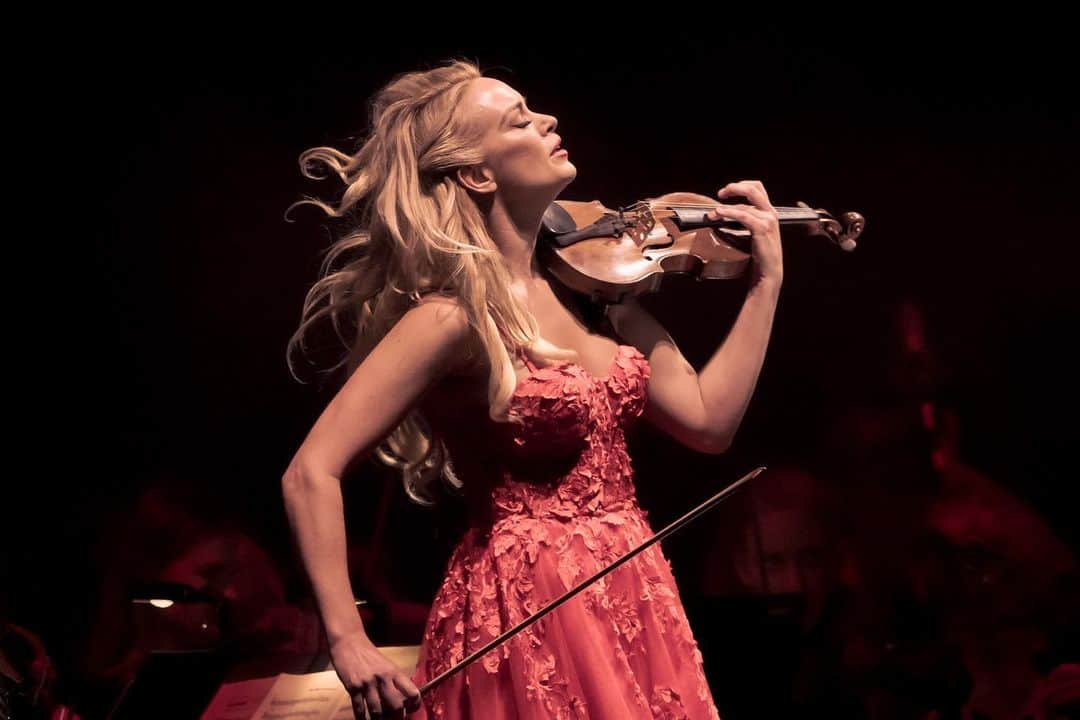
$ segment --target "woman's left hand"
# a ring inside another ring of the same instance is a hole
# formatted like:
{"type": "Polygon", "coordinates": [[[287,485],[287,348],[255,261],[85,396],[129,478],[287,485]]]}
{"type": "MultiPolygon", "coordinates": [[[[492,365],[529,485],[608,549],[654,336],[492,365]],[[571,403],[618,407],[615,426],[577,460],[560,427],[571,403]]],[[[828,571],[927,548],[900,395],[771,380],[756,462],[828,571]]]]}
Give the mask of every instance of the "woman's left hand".
{"type": "Polygon", "coordinates": [[[709,219],[730,219],[739,222],[751,232],[753,257],[756,274],[753,285],[766,281],[779,285],[783,276],[783,262],[778,214],[771,204],[767,193],[762,183],[753,179],[728,184],[717,192],[718,198],[745,197],[751,204],[722,205],[707,214],[709,219]]]}

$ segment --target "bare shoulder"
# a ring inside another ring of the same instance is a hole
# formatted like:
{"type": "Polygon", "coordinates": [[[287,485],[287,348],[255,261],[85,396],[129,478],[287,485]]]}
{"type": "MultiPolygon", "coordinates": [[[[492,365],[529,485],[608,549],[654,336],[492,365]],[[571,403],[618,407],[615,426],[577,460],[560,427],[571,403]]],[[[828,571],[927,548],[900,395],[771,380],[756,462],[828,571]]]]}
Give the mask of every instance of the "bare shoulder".
{"type": "Polygon", "coordinates": [[[403,315],[399,323],[405,322],[414,326],[433,325],[432,330],[437,333],[445,333],[449,341],[458,342],[464,339],[467,335],[469,328],[467,312],[459,300],[449,296],[433,294],[423,296],[417,304],[403,315]]]}
{"type": "Polygon", "coordinates": [[[469,375],[475,374],[484,354],[478,335],[470,324],[467,312],[459,299],[449,296],[432,293],[424,296],[415,307],[405,314],[411,316],[411,325],[435,325],[433,331],[435,335],[444,337],[449,354],[445,368],[447,374],[456,375],[460,374],[469,375]]]}
{"type": "Polygon", "coordinates": [[[477,335],[470,323],[467,311],[457,298],[435,294],[427,294],[399,320],[399,333],[405,334],[417,332],[431,337],[432,341],[442,346],[441,359],[448,374],[467,372],[473,365],[479,346],[477,335]]]}
{"type": "Polygon", "coordinates": [[[460,363],[473,334],[464,309],[454,302],[426,299],[404,313],[357,367],[329,403],[315,423],[293,461],[296,466],[341,477],[346,466],[356,458],[365,456],[449,373],[460,363]]]}

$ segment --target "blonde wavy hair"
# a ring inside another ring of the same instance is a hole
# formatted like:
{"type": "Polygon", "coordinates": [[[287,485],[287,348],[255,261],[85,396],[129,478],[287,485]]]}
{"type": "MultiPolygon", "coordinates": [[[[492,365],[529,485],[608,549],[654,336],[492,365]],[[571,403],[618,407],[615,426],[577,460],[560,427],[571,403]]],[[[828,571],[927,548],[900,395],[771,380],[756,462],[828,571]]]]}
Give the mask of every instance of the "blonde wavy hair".
{"type": "MultiPolygon", "coordinates": [[[[345,232],[326,249],[317,281],[306,294],[299,326],[289,340],[286,353],[290,374],[302,383],[292,359],[296,347],[307,353],[306,335],[315,324],[328,318],[344,350],[343,358],[326,372],[343,369],[348,378],[395,323],[429,291],[452,297],[461,305],[489,361],[488,395],[489,415],[495,422],[514,422],[507,409],[517,381],[510,352],[524,351],[539,366],[558,360],[577,360],[576,351],[555,346],[540,337],[535,318],[510,289],[511,277],[474,198],[456,179],[456,169],[481,162],[480,140],[484,129],[469,123],[457,112],[470,81],[484,75],[475,63],[456,59],[433,69],[402,73],[383,86],[370,101],[368,134],[352,156],[325,145],[304,150],[299,159],[302,175],[320,181],[332,173],[346,186],[336,206],[311,196],[290,205],[285,217],[299,205],[315,205],[332,218],[347,220],[345,232]]],[[[454,492],[462,488],[445,445],[416,407],[380,443],[374,454],[384,463],[401,469],[404,487],[410,499],[425,506],[436,503],[438,478],[443,478],[454,492]]]]}

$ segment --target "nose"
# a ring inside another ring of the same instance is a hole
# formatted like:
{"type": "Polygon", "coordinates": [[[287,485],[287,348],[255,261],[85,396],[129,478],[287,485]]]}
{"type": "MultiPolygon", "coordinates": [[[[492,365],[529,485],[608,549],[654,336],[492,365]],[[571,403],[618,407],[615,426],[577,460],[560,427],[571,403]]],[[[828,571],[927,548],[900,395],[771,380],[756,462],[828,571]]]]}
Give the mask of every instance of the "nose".
{"type": "Polygon", "coordinates": [[[548,122],[549,126],[546,133],[550,133],[555,131],[558,125],[558,121],[556,117],[552,115],[543,115],[543,118],[548,122]]]}

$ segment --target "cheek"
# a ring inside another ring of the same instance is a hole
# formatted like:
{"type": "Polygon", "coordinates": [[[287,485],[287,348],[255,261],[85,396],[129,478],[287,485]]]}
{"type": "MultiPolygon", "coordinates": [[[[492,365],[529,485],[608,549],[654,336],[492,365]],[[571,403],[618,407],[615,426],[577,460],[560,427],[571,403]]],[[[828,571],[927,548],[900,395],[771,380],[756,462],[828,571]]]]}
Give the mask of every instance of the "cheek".
{"type": "Polygon", "coordinates": [[[502,179],[512,183],[516,180],[524,180],[534,176],[543,167],[544,155],[544,148],[532,143],[521,143],[504,147],[493,166],[502,179]]]}

